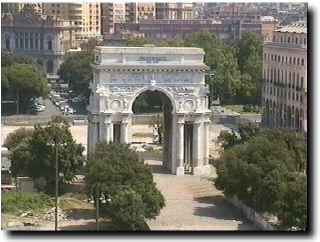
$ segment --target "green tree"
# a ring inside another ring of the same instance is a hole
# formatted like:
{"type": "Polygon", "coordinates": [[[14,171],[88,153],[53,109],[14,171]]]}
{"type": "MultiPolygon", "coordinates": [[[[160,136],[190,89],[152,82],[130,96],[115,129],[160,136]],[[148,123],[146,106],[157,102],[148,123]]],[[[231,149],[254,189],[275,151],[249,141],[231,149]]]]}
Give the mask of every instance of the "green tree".
{"type": "Polygon", "coordinates": [[[217,142],[225,149],[227,149],[232,147],[236,144],[238,143],[238,139],[234,131],[230,132],[226,130],[222,130],[217,138],[217,142]]]}
{"type": "Polygon", "coordinates": [[[47,83],[47,81],[44,76],[43,72],[39,70],[37,66],[28,64],[14,64],[4,69],[4,74],[7,78],[10,91],[14,93],[15,99],[17,102],[17,115],[22,108],[22,111],[26,111],[28,104],[30,99],[35,97],[44,96],[48,94],[49,90],[47,83]]]}
{"type": "MultiPolygon", "coordinates": [[[[44,178],[47,184],[45,189],[47,193],[54,193],[55,175],[55,149],[58,144],[58,155],[59,173],[64,174],[59,177],[60,183],[71,181],[77,173],[82,167],[85,159],[82,154],[84,148],[81,144],[77,144],[73,139],[69,129],[67,122],[62,122],[61,119],[56,119],[48,125],[43,127],[36,125],[32,134],[24,134],[27,138],[22,139],[20,143],[11,150],[11,155],[14,172],[16,174],[22,173],[33,178],[44,178]]],[[[19,137],[23,137],[23,132],[20,131],[8,140],[12,143],[19,137]]]]}
{"type": "Polygon", "coordinates": [[[141,215],[143,220],[155,218],[155,216],[159,214],[161,209],[164,205],[164,199],[162,195],[155,185],[150,169],[145,166],[138,156],[136,152],[130,149],[128,145],[103,142],[97,144],[94,153],[90,155],[90,159],[88,163],[86,179],[88,190],[93,192],[97,184],[101,184],[101,192],[112,199],[111,213],[109,208],[101,209],[106,216],[110,216],[113,223],[116,228],[121,229],[124,227],[127,229],[144,229],[136,227],[141,224],[141,215]],[[133,204],[127,205],[126,199],[132,200],[133,204]],[[141,214],[138,217],[137,213],[141,214]],[[119,225],[119,220],[122,225],[119,225]],[[131,225],[127,226],[129,222],[131,225]]]}
{"type": "Polygon", "coordinates": [[[260,82],[262,70],[262,61],[263,41],[261,36],[255,33],[251,32],[246,32],[242,34],[241,38],[236,41],[233,45],[234,55],[237,60],[239,68],[242,75],[241,80],[238,91],[239,102],[246,103],[259,104],[261,97],[261,87],[260,82]]]}
{"type": "Polygon", "coordinates": [[[297,227],[301,229],[307,228],[307,181],[306,176],[299,176],[294,180],[287,183],[281,184],[281,188],[280,197],[277,204],[279,210],[278,215],[279,219],[288,227],[297,227]]]}
{"type": "Polygon", "coordinates": [[[93,61],[94,53],[86,52],[77,52],[69,55],[68,56],[65,61],[60,67],[58,73],[62,79],[68,82],[70,86],[74,91],[75,95],[83,95],[88,98],[90,93],[89,84],[93,77],[93,72],[92,68],[89,64],[93,61]]]}
{"type": "Polygon", "coordinates": [[[89,41],[81,43],[80,46],[80,47],[83,51],[93,53],[94,50],[96,46],[102,46],[103,44],[104,43],[99,41],[95,38],[90,38],[89,41]]]}
{"type": "Polygon", "coordinates": [[[9,149],[7,150],[11,150],[17,147],[20,143],[22,141],[26,139],[30,139],[33,133],[33,129],[20,128],[9,134],[8,135],[5,140],[3,146],[7,148],[9,149]]]}
{"type": "Polygon", "coordinates": [[[142,197],[142,195],[138,193],[129,186],[119,186],[118,191],[114,195],[108,211],[112,218],[112,222],[115,229],[120,230],[144,230],[146,226],[145,227],[144,214],[144,203],[142,197]]]}
{"type": "Polygon", "coordinates": [[[126,46],[131,47],[141,47],[147,44],[155,44],[156,41],[153,40],[149,38],[139,37],[131,37],[126,40],[126,46]]]}
{"type": "Polygon", "coordinates": [[[236,94],[235,90],[235,86],[240,75],[237,63],[235,58],[234,58],[232,50],[214,35],[209,33],[200,33],[196,34],[185,40],[185,46],[190,47],[196,47],[203,48],[205,52],[205,56],[204,60],[205,64],[209,66],[213,73],[206,78],[207,84],[209,84],[210,90],[210,94],[211,100],[219,98],[223,103],[227,103],[234,99],[236,94]]]}
{"type": "Polygon", "coordinates": [[[256,83],[260,81],[262,70],[262,59],[263,43],[262,36],[252,32],[244,32],[241,37],[241,38],[237,40],[234,44],[234,49],[236,60],[237,58],[239,68],[242,74],[247,74],[252,77],[252,80],[256,83]]]}
{"type": "MultiPolygon", "coordinates": [[[[269,212],[278,216],[283,227],[294,226],[301,226],[297,221],[305,221],[306,212],[298,213],[292,209],[288,209],[285,205],[290,199],[299,195],[304,195],[297,202],[291,201],[292,206],[303,208],[306,204],[306,193],[301,192],[307,187],[300,190],[293,190],[299,176],[304,176],[301,167],[305,167],[303,157],[306,157],[306,149],[301,148],[307,144],[304,139],[299,135],[293,135],[293,132],[276,130],[272,131],[261,130],[253,126],[246,126],[241,132],[242,139],[235,145],[230,148],[225,150],[220,160],[217,164],[217,172],[218,176],[215,183],[218,188],[223,189],[227,196],[231,196],[235,195],[248,205],[262,212],[269,212]],[[296,221],[294,225],[292,221],[296,221]]],[[[301,185],[297,185],[296,189],[300,189],[301,185]]]]}

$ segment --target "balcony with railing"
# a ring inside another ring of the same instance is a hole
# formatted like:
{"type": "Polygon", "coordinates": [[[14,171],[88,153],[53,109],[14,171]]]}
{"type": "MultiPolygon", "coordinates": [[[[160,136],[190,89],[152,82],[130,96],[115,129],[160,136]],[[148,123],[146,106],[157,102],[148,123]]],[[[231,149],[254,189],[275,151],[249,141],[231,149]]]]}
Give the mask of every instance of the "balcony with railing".
{"type": "Polygon", "coordinates": [[[267,46],[274,47],[286,48],[297,49],[307,49],[307,45],[303,44],[286,43],[280,42],[269,42],[265,45],[267,46]]]}

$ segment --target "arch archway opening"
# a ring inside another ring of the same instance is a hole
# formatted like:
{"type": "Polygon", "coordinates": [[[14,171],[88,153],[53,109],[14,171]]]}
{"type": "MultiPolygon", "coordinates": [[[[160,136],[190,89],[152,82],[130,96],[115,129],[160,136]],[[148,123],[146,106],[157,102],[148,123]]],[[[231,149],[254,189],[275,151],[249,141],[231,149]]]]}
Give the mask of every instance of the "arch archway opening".
{"type": "Polygon", "coordinates": [[[147,90],[137,96],[132,105],[132,111],[135,115],[133,123],[137,128],[133,130],[132,136],[131,138],[133,143],[147,143],[147,151],[143,153],[146,163],[154,163],[151,165],[162,166],[171,169],[172,161],[172,137],[173,133],[172,124],[172,115],[173,107],[172,102],[168,96],[164,92],[156,90],[153,91],[147,90]]]}

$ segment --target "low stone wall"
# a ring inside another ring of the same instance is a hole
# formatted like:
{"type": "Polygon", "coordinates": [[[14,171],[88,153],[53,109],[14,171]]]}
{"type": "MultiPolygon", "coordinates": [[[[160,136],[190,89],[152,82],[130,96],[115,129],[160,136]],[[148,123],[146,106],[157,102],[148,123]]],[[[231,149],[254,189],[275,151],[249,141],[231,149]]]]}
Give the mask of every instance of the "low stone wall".
{"type": "Polygon", "coordinates": [[[236,197],[238,196],[234,196],[230,198],[228,198],[229,202],[243,213],[246,217],[246,218],[252,222],[261,229],[264,230],[271,230],[269,231],[277,230],[274,227],[265,221],[265,219],[254,210],[251,208],[245,205],[241,200],[236,197]]]}
{"type": "Polygon", "coordinates": [[[158,115],[161,117],[163,116],[162,112],[161,114],[155,114],[151,113],[153,114],[136,114],[132,115],[132,124],[151,124],[154,118],[158,115]]]}

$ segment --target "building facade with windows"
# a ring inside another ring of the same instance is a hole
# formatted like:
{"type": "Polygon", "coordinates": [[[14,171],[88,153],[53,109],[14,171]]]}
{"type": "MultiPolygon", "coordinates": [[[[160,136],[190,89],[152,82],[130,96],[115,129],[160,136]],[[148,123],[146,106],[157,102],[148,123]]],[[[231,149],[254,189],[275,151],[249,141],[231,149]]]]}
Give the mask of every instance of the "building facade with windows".
{"type": "Polygon", "coordinates": [[[114,32],[114,24],[117,23],[122,23],[126,22],[126,8],[125,3],[101,3],[101,34],[104,35],[113,34],[114,32]]]}
{"type": "Polygon", "coordinates": [[[195,19],[196,11],[196,4],[194,3],[156,3],[155,8],[156,6],[156,19],[163,19],[172,20],[176,19],[187,20],[191,20],[195,19]]]}
{"type": "Polygon", "coordinates": [[[56,18],[50,17],[45,18],[31,5],[26,4],[18,14],[3,14],[1,24],[2,33],[1,38],[1,49],[3,52],[15,54],[26,55],[33,57],[43,69],[47,73],[52,73],[56,74],[61,63],[63,62],[65,53],[71,48],[71,32],[73,28],[68,21],[63,21],[56,18]]]}
{"type": "Polygon", "coordinates": [[[100,3],[43,3],[43,13],[48,16],[58,17],[63,20],[72,22],[77,28],[74,32],[73,42],[73,46],[79,46],[83,41],[87,41],[91,38],[95,38],[101,36],[101,14],[100,3]]]}
{"type": "Polygon", "coordinates": [[[284,128],[293,129],[300,132],[307,132],[307,25],[304,23],[296,23],[279,29],[274,31],[273,40],[265,45],[263,49],[263,66],[262,103],[263,113],[262,122],[264,126],[271,128],[284,128]]]}
{"type": "MultiPolygon", "coordinates": [[[[26,3],[8,2],[3,2],[5,3],[1,3],[1,13],[8,13],[15,14],[19,13],[26,3]]],[[[37,12],[42,13],[43,13],[43,3],[29,3],[29,5],[31,5],[35,8],[37,12]]]]}

